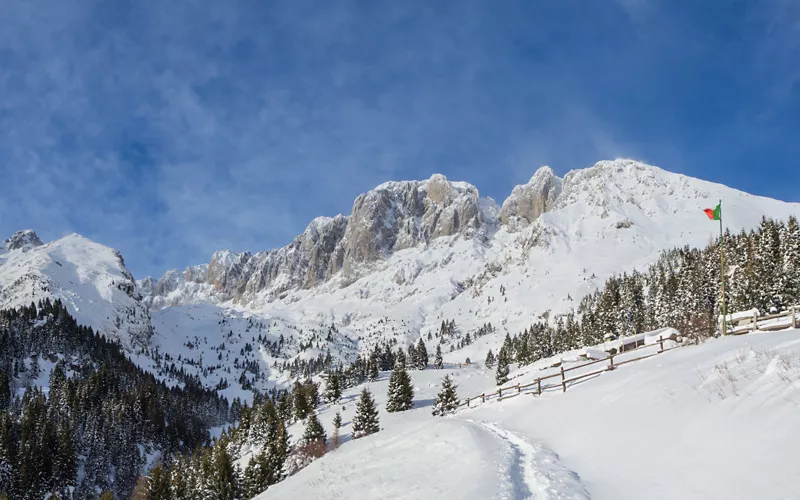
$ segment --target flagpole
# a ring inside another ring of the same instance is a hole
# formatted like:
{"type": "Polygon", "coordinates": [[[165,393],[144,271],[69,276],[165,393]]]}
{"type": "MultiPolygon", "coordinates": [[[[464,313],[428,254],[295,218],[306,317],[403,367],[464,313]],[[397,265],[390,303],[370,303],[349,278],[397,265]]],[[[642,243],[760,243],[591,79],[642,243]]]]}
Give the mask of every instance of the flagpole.
{"type": "Polygon", "coordinates": [[[721,198],[719,202],[720,210],[720,249],[721,271],[721,291],[722,305],[721,303],[723,317],[722,328],[722,335],[727,336],[727,313],[725,289],[725,270],[724,247],[724,237],[722,217],[722,202],[721,198]]]}

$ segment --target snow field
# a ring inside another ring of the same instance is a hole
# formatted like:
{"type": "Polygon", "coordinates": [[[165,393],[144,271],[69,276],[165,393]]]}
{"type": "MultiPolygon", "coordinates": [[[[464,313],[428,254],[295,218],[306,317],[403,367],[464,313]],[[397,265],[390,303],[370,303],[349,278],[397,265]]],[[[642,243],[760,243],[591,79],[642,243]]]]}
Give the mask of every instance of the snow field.
{"type": "MultiPolygon", "coordinates": [[[[688,346],[625,366],[560,393],[518,397],[465,410],[444,419],[431,416],[429,403],[437,389],[438,380],[449,371],[455,378],[460,396],[494,390],[493,373],[476,367],[435,371],[410,372],[419,408],[398,414],[384,413],[387,373],[371,387],[381,409],[381,431],[375,435],[348,442],[257,498],[457,498],[466,499],[507,498],[562,499],[571,498],[614,499],[792,499],[800,482],[800,432],[800,331],[792,330],[717,339],[698,346],[688,346]]],[[[359,387],[346,391],[342,433],[347,434],[359,387]]],[[[326,407],[319,414],[330,435],[334,410],[326,407]]],[[[302,423],[292,428],[292,434],[302,433],[302,423]]]]}

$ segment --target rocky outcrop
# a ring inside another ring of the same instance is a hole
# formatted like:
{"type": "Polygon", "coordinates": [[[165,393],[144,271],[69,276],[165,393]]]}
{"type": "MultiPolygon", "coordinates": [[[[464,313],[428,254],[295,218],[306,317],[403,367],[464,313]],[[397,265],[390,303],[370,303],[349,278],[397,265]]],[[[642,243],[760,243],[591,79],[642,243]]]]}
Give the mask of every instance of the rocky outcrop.
{"type": "Polygon", "coordinates": [[[150,278],[140,281],[140,290],[152,304],[169,303],[152,299],[158,296],[166,296],[189,282],[209,285],[212,290],[195,287],[191,288],[206,296],[212,292],[218,299],[248,302],[256,293],[265,292],[274,297],[290,289],[315,287],[344,269],[352,276],[361,264],[386,258],[396,251],[428,243],[435,238],[457,235],[469,238],[486,233],[486,229],[496,223],[496,205],[480,199],[478,190],[470,184],[448,181],[445,176],[437,174],[425,181],[388,182],[356,198],[350,216],[320,217],[313,220],[304,232],[283,248],[253,254],[249,252],[237,253],[227,251],[215,252],[207,266],[196,266],[183,272],[171,271],[155,282],[150,278]]]}
{"type": "Polygon", "coordinates": [[[537,171],[527,184],[516,186],[503,204],[499,215],[500,221],[508,227],[511,232],[523,228],[537,219],[540,215],[553,209],[562,190],[562,181],[558,178],[550,167],[544,166],[537,171]]]}
{"type": "Polygon", "coordinates": [[[425,181],[388,182],[367,193],[361,195],[355,200],[351,217],[344,238],[344,250],[343,263],[344,267],[385,257],[395,251],[427,243],[438,237],[457,235],[470,237],[496,221],[481,209],[479,191],[471,184],[449,181],[439,173],[425,181]]]}
{"type": "Polygon", "coordinates": [[[15,232],[11,237],[3,241],[3,247],[9,251],[21,249],[24,251],[43,245],[42,241],[34,231],[29,229],[15,232]]]}

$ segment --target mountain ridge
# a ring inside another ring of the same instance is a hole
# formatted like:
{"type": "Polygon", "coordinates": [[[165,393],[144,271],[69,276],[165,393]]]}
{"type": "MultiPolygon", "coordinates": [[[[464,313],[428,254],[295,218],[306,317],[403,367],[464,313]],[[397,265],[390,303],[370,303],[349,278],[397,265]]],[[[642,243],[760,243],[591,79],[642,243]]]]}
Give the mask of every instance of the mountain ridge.
{"type": "MultiPolygon", "coordinates": [[[[497,334],[484,336],[470,347],[444,343],[445,360],[456,361],[483,355],[508,333],[518,333],[544,314],[553,316],[576,308],[581,298],[601,286],[612,275],[648,266],[665,250],[686,245],[700,247],[717,237],[718,229],[701,211],[723,197],[726,224],[731,231],[756,228],[763,214],[779,218],[800,214],[800,204],[772,200],[629,160],[611,160],[558,177],[549,167],[540,168],[527,183],[516,187],[501,205],[480,196],[478,188],[437,175],[423,181],[392,181],[356,197],[352,214],[314,218],[303,232],[282,248],[258,252],[215,251],[208,263],[169,271],[160,278],[134,281],[118,252],[75,235],[36,247],[31,235],[16,238],[24,244],[13,250],[0,246],[0,307],[23,305],[48,294],[62,299],[79,321],[123,342],[147,369],[158,369],[152,353],[168,354],[211,387],[238,357],[258,366],[251,385],[260,389],[289,382],[277,367],[294,359],[330,355],[345,362],[385,341],[405,346],[437,332],[444,320],[454,321],[462,335],[492,324],[497,334]],[[251,352],[256,335],[273,343],[287,339],[284,349],[262,346],[251,352]],[[75,263],[67,277],[54,261],[75,263]],[[22,276],[33,284],[8,287],[22,276]],[[115,288],[117,292],[104,296],[96,290],[115,288]]],[[[228,398],[242,394],[229,388],[228,398]]]]}

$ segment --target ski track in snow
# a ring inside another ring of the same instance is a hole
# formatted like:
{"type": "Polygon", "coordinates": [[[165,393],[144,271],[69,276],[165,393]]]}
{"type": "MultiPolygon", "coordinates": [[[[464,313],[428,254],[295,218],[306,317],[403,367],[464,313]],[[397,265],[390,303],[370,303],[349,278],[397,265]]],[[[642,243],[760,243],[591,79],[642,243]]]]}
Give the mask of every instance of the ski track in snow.
{"type": "Polygon", "coordinates": [[[512,483],[513,500],[590,500],[589,495],[576,472],[567,469],[559,462],[558,455],[540,444],[534,444],[522,437],[510,431],[503,429],[492,423],[472,420],[467,421],[488,431],[503,441],[507,443],[511,454],[511,463],[509,467],[508,476],[512,483]]]}

